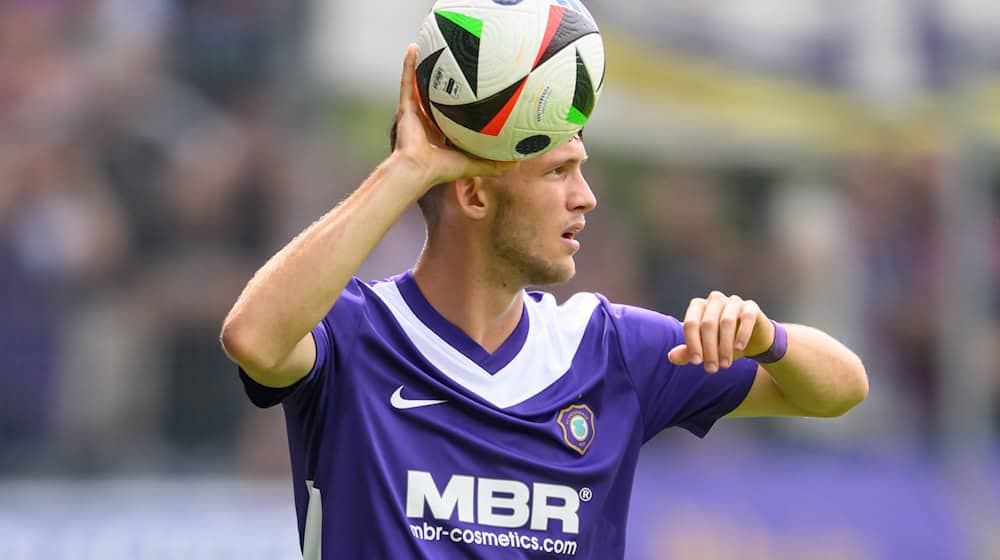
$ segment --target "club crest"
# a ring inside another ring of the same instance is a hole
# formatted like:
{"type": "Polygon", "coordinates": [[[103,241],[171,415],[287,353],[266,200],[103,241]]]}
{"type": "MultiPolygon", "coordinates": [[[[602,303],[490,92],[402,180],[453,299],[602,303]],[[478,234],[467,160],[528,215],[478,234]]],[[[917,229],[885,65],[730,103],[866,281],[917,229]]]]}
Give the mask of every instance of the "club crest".
{"type": "Polygon", "coordinates": [[[586,452],[594,439],[596,418],[592,410],[586,404],[575,404],[561,410],[557,417],[557,422],[562,430],[564,443],[582,455],[586,452]]]}

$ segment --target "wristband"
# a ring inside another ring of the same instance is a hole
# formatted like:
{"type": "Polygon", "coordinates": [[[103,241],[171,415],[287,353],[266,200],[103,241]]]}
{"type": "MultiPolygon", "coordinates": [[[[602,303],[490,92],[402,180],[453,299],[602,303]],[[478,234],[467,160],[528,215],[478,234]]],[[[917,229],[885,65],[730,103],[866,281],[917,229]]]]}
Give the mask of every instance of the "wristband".
{"type": "Polygon", "coordinates": [[[768,350],[762,353],[753,356],[749,356],[749,358],[759,363],[766,364],[772,363],[781,359],[786,354],[788,343],[787,332],[784,326],[774,320],[770,320],[774,327],[774,336],[772,344],[768,350]]]}

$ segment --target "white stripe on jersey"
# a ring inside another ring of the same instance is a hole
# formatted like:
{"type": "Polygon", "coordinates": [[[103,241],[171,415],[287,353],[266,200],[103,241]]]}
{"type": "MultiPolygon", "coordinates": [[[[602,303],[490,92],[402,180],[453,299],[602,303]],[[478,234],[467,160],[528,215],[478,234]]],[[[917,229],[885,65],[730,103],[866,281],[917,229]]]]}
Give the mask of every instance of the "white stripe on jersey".
{"type": "Polygon", "coordinates": [[[323,511],[321,494],[320,489],[314,486],[314,481],[308,479],[306,482],[309,497],[303,535],[303,560],[320,560],[322,556],[322,523],[323,511]]]}
{"type": "Polygon", "coordinates": [[[515,357],[503,368],[492,375],[442,339],[421,321],[406,303],[395,282],[378,282],[371,288],[386,304],[410,340],[429,361],[455,382],[499,408],[512,407],[540,393],[567,372],[577,351],[594,310],[600,301],[593,293],[578,293],[559,306],[551,294],[544,294],[540,302],[525,293],[523,300],[528,313],[529,331],[523,346],[515,357]]]}

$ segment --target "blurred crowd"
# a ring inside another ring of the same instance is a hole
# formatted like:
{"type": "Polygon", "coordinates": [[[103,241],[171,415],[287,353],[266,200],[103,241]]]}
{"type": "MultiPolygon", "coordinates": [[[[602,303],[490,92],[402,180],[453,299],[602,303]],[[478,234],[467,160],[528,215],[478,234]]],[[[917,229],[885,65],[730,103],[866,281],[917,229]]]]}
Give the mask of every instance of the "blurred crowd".
{"type": "MultiPolygon", "coordinates": [[[[287,463],[279,412],[252,411],[216,338],[222,319],[246,281],[271,253],[353,189],[373,162],[354,157],[343,134],[322,122],[319,98],[298,75],[304,2],[257,0],[0,0],[0,472],[89,472],[233,468],[251,472],[279,472],[287,463]]],[[[821,326],[859,349],[872,375],[872,398],[826,437],[863,444],[865,435],[895,433],[923,442],[933,437],[941,371],[937,354],[939,287],[945,273],[937,230],[938,191],[945,186],[946,155],[887,150],[818,164],[811,167],[644,160],[593,149],[586,171],[601,204],[587,222],[577,279],[555,292],[585,289],[681,316],[689,299],[716,289],[756,299],[772,317],[821,326]]],[[[390,233],[359,275],[369,280],[408,268],[421,245],[423,224],[413,211],[390,233]]],[[[751,437],[817,437],[812,423],[750,423],[751,437]]],[[[1000,346],[1000,335],[993,334],[990,353],[1000,346]]]]}
{"type": "Polygon", "coordinates": [[[158,464],[176,457],[225,457],[236,445],[245,416],[238,388],[217,342],[218,325],[238,291],[283,233],[280,228],[298,171],[292,153],[299,145],[278,127],[275,78],[280,45],[275,26],[285,15],[277,4],[257,1],[203,2],[53,0],[0,2],[0,268],[4,391],[0,395],[0,421],[5,463],[40,457],[49,465],[87,469],[137,461],[158,464]]]}

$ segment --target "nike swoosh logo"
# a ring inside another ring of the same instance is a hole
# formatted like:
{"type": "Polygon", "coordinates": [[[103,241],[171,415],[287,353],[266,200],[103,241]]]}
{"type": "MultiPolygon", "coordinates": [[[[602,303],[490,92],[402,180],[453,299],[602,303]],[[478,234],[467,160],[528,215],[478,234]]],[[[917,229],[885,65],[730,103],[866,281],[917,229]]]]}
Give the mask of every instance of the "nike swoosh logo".
{"type": "Polygon", "coordinates": [[[401,385],[392,395],[390,401],[391,405],[397,409],[409,409],[441,404],[447,402],[446,400],[407,399],[402,396],[401,393],[404,387],[401,385]]]}

